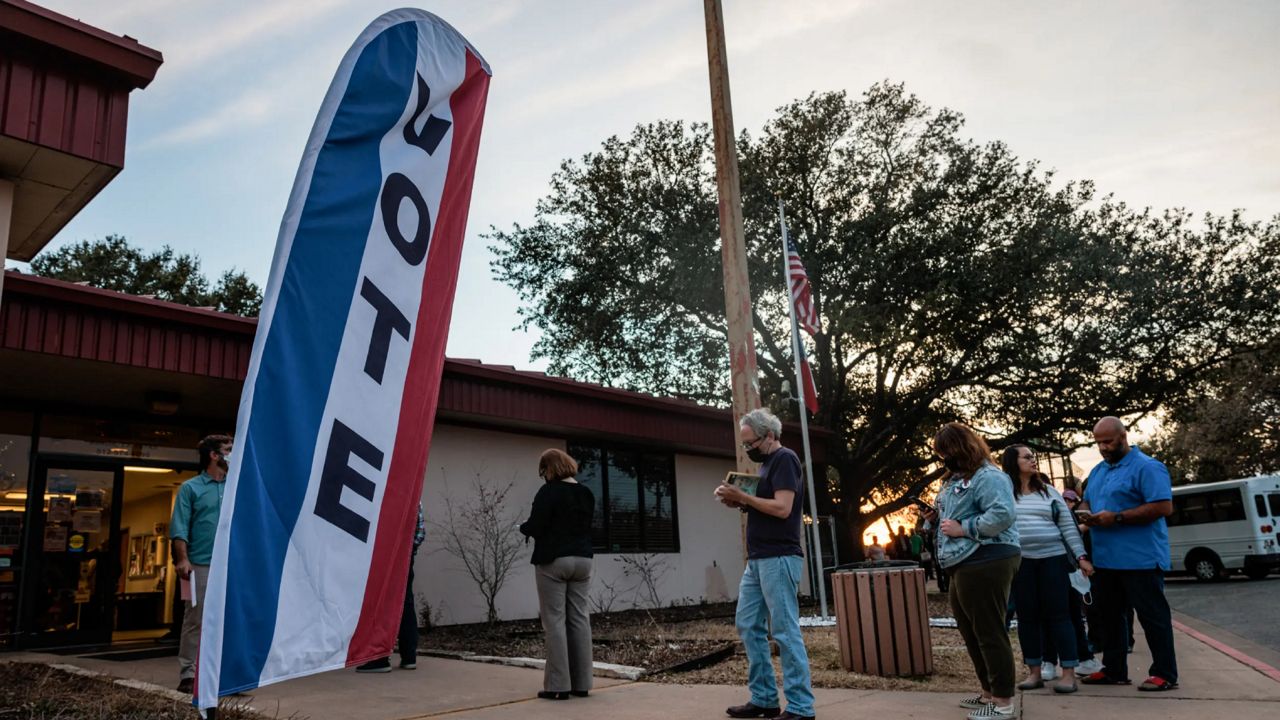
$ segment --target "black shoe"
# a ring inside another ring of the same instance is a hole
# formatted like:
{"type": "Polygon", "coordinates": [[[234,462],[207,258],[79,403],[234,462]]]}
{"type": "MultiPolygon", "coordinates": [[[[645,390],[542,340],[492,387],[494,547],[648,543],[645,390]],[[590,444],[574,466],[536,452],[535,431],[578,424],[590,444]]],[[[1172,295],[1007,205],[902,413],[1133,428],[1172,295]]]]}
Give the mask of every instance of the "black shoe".
{"type": "Polygon", "coordinates": [[[738,718],[777,718],[781,713],[780,708],[776,707],[760,707],[749,702],[739,706],[733,706],[726,709],[726,713],[729,717],[738,718]]]}
{"type": "Polygon", "coordinates": [[[569,692],[557,691],[539,691],[536,696],[541,699],[556,700],[567,700],[569,697],[569,692]]]}
{"type": "Polygon", "coordinates": [[[787,711],[778,716],[777,720],[815,720],[815,716],[803,716],[794,714],[789,711],[787,711]]]}
{"type": "Polygon", "coordinates": [[[182,678],[177,687],[177,691],[181,693],[190,694],[193,692],[194,680],[193,678],[182,678]]]}
{"type": "Polygon", "coordinates": [[[571,690],[570,695],[577,697],[586,697],[589,695],[589,691],[585,690],[571,690]]]}
{"type": "Polygon", "coordinates": [[[370,661],[357,667],[355,672],[362,673],[388,673],[392,670],[390,663],[389,658],[383,658],[370,661]]]}

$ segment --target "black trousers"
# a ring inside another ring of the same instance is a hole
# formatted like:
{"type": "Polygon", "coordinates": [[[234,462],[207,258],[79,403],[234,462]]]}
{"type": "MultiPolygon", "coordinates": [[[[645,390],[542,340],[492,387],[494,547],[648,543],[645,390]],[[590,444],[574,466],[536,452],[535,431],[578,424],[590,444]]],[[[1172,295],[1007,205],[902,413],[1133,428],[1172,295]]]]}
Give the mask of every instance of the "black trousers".
{"type": "Polygon", "coordinates": [[[1177,683],[1178,676],[1171,613],[1164,591],[1164,578],[1162,570],[1122,570],[1098,569],[1092,579],[1092,591],[1103,655],[1104,670],[1108,676],[1118,679],[1129,679],[1127,661],[1129,635],[1131,627],[1126,617],[1128,608],[1132,608],[1144,631],[1153,660],[1147,674],[1177,683]]]}
{"type": "Polygon", "coordinates": [[[416,663],[419,636],[418,629],[418,620],[413,590],[415,551],[410,560],[403,608],[398,633],[398,649],[402,664],[416,663]]]}

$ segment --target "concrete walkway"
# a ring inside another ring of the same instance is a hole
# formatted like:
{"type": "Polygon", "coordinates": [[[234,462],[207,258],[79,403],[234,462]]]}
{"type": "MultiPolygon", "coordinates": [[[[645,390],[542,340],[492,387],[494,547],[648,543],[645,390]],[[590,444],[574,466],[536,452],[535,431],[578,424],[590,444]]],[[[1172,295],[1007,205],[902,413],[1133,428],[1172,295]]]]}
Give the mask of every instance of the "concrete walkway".
{"type": "MultiPolygon", "coordinates": [[[[483,720],[635,720],[655,718],[700,720],[723,718],[723,708],[746,700],[745,687],[668,685],[597,678],[596,690],[587,698],[557,702],[534,699],[541,686],[541,671],[469,662],[421,657],[417,671],[396,670],[386,674],[358,674],[350,670],[326,673],[259,689],[246,699],[253,708],[269,716],[284,718],[349,718],[353,720],[404,720],[442,717],[483,720]]],[[[1140,693],[1133,687],[1084,687],[1074,696],[1058,696],[1047,690],[1024,694],[1022,702],[1023,717],[1038,720],[1182,718],[1228,717],[1232,720],[1276,720],[1280,715],[1280,683],[1181,631],[1176,639],[1182,677],[1180,690],[1159,694],[1140,693]]],[[[912,719],[964,718],[966,713],[955,704],[963,695],[932,693],[817,689],[817,714],[833,720],[873,718],[912,719]]],[[[33,653],[14,653],[0,656],[4,660],[68,664],[118,677],[170,687],[176,684],[176,658],[121,662],[33,653]]],[[[1148,661],[1141,636],[1130,666],[1135,683],[1143,679],[1148,661]]]]}

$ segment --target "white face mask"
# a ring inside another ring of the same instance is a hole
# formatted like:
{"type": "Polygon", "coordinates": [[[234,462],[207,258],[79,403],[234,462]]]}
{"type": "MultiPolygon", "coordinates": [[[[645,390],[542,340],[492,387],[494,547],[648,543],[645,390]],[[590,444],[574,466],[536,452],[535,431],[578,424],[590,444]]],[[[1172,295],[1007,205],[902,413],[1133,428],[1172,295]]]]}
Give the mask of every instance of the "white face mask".
{"type": "Polygon", "coordinates": [[[1091,598],[1090,594],[1091,586],[1091,580],[1080,570],[1075,570],[1068,575],[1071,586],[1074,590],[1084,597],[1084,601],[1086,605],[1091,604],[1091,598]]]}

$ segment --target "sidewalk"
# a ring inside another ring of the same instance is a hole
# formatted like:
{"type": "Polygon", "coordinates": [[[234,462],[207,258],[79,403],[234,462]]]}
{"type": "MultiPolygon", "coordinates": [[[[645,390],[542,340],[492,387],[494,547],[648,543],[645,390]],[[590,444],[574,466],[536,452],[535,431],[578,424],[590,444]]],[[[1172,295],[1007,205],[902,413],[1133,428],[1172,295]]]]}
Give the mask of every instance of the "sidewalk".
{"type": "MultiPolygon", "coordinates": [[[[443,659],[421,657],[418,670],[376,674],[358,674],[350,670],[332,672],[267,687],[253,692],[249,705],[269,716],[319,719],[337,717],[359,720],[414,720],[441,717],[474,720],[647,720],[651,718],[705,720],[724,717],[723,708],[746,700],[745,687],[667,685],[596,678],[596,688],[589,698],[547,702],[533,697],[541,687],[541,671],[443,659]]],[[[1176,640],[1182,677],[1180,690],[1159,694],[1140,693],[1135,689],[1149,662],[1142,637],[1129,661],[1135,687],[1084,687],[1074,696],[1058,696],[1047,690],[1028,693],[1022,699],[1023,717],[1032,720],[1187,718],[1227,716],[1234,720],[1275,720],[1280,712],[1280,683],[1184,633],[1178,632],[1176,640]]],[[[935,693],[817,689],[817,713],[825,719],[838,720],[882,717],[963,720],[966,713],[955,705],[963,695],[935,693]]],[[[176,684],[176,658],[118,662],[34,653],[14,653],[0,656],[2,660],[74,665],[90,670],[169,687],[176,684]]]]}

